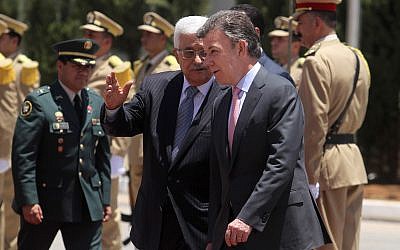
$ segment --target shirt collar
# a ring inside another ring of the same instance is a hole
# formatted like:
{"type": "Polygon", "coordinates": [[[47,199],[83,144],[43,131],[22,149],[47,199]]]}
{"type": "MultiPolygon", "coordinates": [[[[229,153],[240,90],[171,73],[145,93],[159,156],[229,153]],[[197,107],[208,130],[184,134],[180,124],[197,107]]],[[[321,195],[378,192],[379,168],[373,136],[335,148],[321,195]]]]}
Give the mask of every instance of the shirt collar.
{"type": "Polygon", "coordinates": [[[261,65],[258,61],[247,73],[245,76],[243,76],[241,80],[237,83],[236,87],[247,93],[256,75],[261,67],[261,65]]]}
{"type": "Polygon", "coordinates": [[[333,34],[328,34],[327,36],[323,37],[315,42],[314,44],[315,44],[325,41],[339,40],[339,39],[336,33],[331,33],[333,34]]]}
{"type": "MultiPolygon", "coordinates": [[[[212,76],[207,82],[199,86],[197,86],[197,88],[202,95],[205,96],[206,96],[211,86],[213,81],[214,81],[214,76],[212,76]]],[[[190,85],[190,84],[184,75],[184,81],[182,89],[182,92],[185,93],[186,87],[187,89],[190,85]]]]}
{"type": "Polygon", "coordinates": [[[62,80],[59,80],[59,82],[61,86],[67,94],[71,102],[73,103],[74,98],[76,94],[78,94],[81,99],[81,89],[78,93],[76,93],[69,88],[60,81],[62,80]]]}

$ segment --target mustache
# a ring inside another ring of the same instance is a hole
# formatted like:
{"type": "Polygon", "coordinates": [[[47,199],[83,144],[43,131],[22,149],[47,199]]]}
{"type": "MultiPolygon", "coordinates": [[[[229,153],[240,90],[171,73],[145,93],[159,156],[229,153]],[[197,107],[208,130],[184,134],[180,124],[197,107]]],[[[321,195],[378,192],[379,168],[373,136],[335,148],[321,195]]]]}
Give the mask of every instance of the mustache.
{"type": "Polygon", "coordinates": [[[194,66],[190,69],[195,70],[208,70],[210,69],[206,66],[202,64],[198,65],[192,65],[194,66]]]}

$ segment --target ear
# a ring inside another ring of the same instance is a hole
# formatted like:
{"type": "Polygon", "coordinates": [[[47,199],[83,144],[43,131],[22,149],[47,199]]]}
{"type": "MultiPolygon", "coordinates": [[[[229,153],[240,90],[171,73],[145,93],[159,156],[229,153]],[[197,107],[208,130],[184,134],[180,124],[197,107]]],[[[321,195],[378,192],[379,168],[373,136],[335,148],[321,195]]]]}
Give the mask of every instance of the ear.
{"type": "Polygon", "coordinates": [[[260,32],[261,32],[259,28],[260,27],[255,27],[255,31],[256,31],[258,37],[260,38],[260,32]]]}
{"type": "Polygon", "coordinates": [[[57,60],[56,63],[57,69],[60,70],[62,69],[63,63],[59,60],[57,60]]]}
{"type": "Polygon", "coordinates": [[[247,54],[247,49],[248,45],[247,41],[241,39],[237,44],[238,50],[238,54],[239,56],[243,56],[247,54]]]}

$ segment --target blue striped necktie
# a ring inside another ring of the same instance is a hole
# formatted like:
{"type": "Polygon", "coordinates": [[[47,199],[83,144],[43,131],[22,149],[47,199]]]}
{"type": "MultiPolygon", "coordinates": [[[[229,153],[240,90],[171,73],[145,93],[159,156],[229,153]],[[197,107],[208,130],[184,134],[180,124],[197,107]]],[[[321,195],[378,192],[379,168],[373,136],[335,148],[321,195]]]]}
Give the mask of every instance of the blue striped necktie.
{"type": "Polygon", "coordinates": [[[194,106],[194,96],[200,91],[196,88],[198,87],[190,86],[185,89],[186,96],[180,105],[178,110],[176,126],[174,141],[172,155],[172,159],[174,159],[179,150],[180,146],[191,124],[193,118],[194,106]]]}

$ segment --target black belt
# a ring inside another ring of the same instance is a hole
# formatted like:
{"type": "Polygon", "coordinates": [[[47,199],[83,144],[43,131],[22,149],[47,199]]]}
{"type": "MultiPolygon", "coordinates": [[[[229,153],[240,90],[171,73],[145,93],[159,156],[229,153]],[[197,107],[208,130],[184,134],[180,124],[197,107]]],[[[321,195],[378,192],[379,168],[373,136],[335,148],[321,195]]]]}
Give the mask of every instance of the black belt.
{"type": "Polygon", "coordinates": [[[356,138],[355,134],[333,134],[329,135],[329,133],[326,138],[325,145],[330,144],[349,144],[356,143],[356,138]]]}

